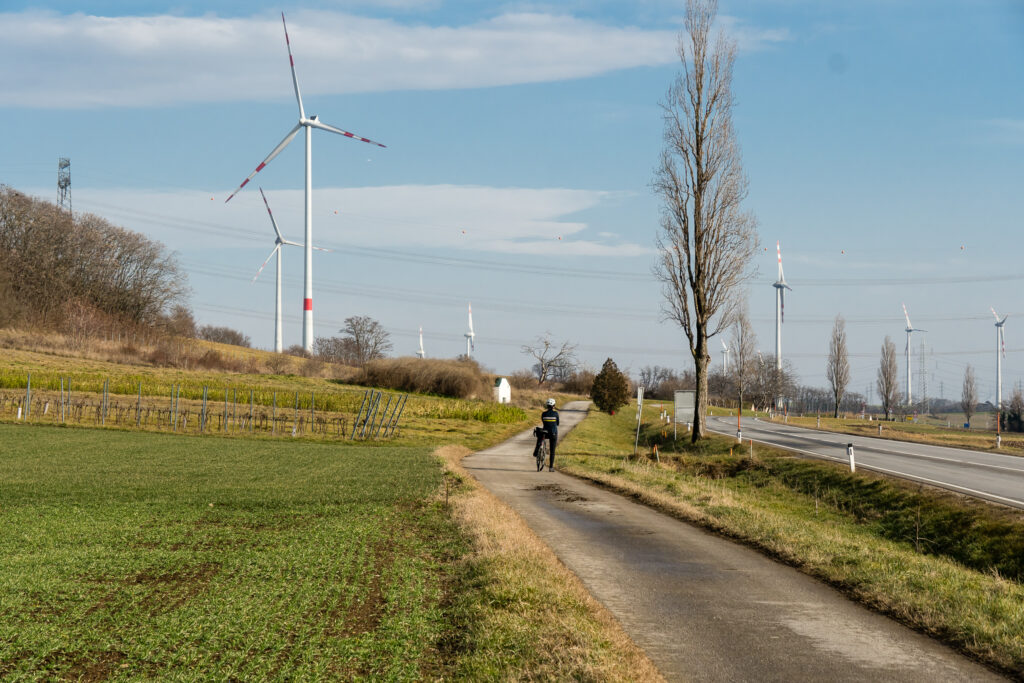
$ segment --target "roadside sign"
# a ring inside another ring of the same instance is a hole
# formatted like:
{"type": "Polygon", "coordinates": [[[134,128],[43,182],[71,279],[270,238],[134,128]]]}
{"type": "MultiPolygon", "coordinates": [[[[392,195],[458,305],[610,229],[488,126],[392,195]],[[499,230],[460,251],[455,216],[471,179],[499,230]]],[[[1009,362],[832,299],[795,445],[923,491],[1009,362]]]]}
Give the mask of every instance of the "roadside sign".
{"type": "Polygon", "coordinates": [[[674,393],[674,422],[693,423],[695,414],[695,390],[676,390],[674,393]]]}

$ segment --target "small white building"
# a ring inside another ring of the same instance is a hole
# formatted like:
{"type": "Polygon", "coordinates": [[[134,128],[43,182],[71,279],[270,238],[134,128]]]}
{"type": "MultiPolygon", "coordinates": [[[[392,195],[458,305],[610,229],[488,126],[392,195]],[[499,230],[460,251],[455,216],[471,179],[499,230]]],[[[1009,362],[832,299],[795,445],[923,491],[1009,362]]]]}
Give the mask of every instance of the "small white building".
{"type": "Polygon", "coordinates": [[[500,377],[495,380],[495,382],[493,390],[494,400],[499,403],[510,403],[511,399],[511,386],[507,378],[500,377]]]}

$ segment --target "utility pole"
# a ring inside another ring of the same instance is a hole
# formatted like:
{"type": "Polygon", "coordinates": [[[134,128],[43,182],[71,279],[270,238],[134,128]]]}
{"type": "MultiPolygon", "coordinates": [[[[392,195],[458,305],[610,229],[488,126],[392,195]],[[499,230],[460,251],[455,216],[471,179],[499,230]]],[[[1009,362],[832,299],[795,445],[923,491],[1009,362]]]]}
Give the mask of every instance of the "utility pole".
{"type": "Polygon", "coordinates": [[[61,209],[66,209],[70,215],[72,211],[71,186],[70,163],[70,158],[60,157],[58,163],[58,174],[57,178],[58,200],[58,204],[61,209]]]}

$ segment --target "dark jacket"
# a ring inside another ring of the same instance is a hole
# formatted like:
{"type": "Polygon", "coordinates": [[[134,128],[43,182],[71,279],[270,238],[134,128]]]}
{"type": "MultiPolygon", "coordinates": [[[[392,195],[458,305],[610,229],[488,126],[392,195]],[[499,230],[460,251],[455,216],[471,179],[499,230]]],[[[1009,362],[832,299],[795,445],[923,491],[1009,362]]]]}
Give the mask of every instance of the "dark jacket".
{"type": "Polygon", "coordinates": [[[559,421],[559,413],[553,408],[549,408],[542,413],[541,418],[545,430],[551,434],[557,437],[559,421]]]}

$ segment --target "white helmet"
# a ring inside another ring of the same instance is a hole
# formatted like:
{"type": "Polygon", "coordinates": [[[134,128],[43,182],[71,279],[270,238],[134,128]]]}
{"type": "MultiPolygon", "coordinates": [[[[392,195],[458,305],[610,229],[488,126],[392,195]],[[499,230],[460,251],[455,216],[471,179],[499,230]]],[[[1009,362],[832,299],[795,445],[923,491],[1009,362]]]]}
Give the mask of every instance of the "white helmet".
{"type": "Polygon", "coordinates": [[[548,398],[546,402],[546,406],[550,407],[554,407],[556,403],[554,398],[548,398]]]}

